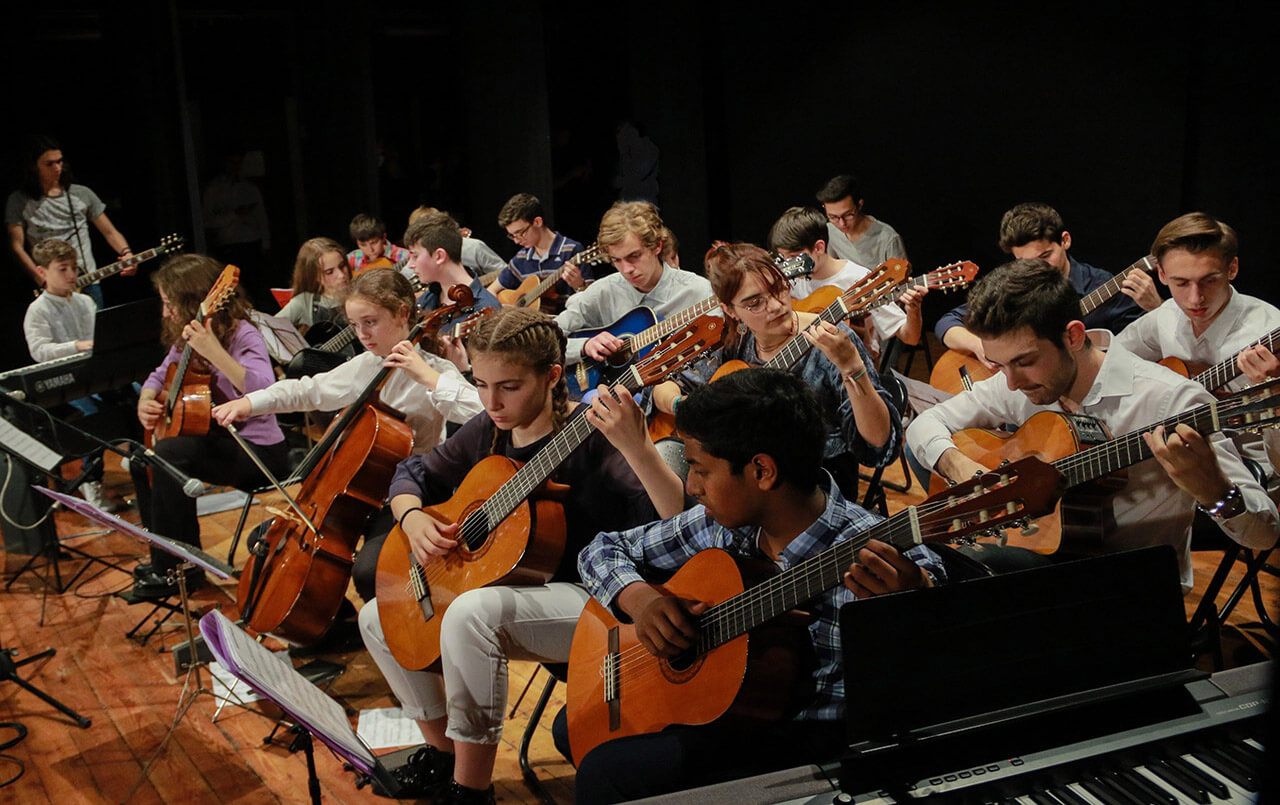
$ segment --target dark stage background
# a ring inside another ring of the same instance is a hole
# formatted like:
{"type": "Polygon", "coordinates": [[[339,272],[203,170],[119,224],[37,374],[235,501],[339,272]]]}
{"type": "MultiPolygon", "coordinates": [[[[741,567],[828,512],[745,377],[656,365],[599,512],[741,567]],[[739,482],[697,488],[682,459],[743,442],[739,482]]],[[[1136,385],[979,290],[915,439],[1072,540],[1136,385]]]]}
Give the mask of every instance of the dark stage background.
{"type": "MultiPolygon", "coordinates": [[[[2,36],[11,101],[0,145],[10,167],[20,157],[24,136],[40,131],[58,138],[79,179],[107,200],[110,216],[137,251],[176,231],[203,249],[198,197],[228,146],[261,154],[258,177],[271,223],[271,250],[261,269],[286,286],[298,243],[323,234],[347,242],[346,224],[357,211],[378,213],[398,238],[411,207],[425,202],[449,209],[506,258],[513,250],[494,220],[500,204],[515,191],[534,191],[551,207],[554,226],[589,242],[602,211],[615,196],[616,125],[634,120],[661,150],[661,209],[681,241],[684,266],[695,267],[711,238],[763,241],[771,222],[787,205],[808,203],[827,176],[853,169],[865,181],[869,211],[899,229],[918,271],[966,257],[988,268],[1004,259],[994,241],[1001,211],[1022,200],[1046,200],[1064,213],[1078,258],[1117,271],[1145,253],[1158,227],[1182,212],[1202,208],[1234,224],[1242,236],[1240,289],[1273,300],[1280,169],[1274,133],[1280,92],[1261,6],[1246,3],[1032,4],[1018,3],[779,6],[763,15],[737,3],[627,4],[605,9],[557,3],[360,3],[49,3],[7,15],[2,36]]],[[[14,263],[3,304],[4,367],[28,362],[19,327],[31,285],[14,263]]],[[[152,292],[144,277],[106,282],[109,303],[152,292]]],[[[927,324],[956,299],[933,297],[926,309],[927,324]]],[[[110,251],[95,233],[100,263],[110,251]]],[[[3,192],[17,185],[11,168],[3,192]]]]}

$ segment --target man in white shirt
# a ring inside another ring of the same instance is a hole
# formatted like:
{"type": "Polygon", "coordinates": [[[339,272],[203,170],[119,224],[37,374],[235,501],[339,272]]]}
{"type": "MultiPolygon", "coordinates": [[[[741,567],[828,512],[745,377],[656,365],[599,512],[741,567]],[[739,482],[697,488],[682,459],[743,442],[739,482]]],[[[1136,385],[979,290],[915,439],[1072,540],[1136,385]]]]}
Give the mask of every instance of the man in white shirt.
{"type": "MultiPolygon", "coordinates": [[[[828,248],[828,223],[825,215],[814,207],[790,207],[774,224],[769,235],[770,248],[789,260],[803,253],[808,255],[815,261],[811,276],[791,280],[792,299],[805,299],[819,289],[830,286],[845,291],[870,273],[871,269],[852,261],[839,259],[828,248]]],[[[870,327],[866,340],[869,349],[878,357],[883,342],[896,335],[905,345],[919,344],[922,327],[920,300],[922,293],[914,289],[902,294],[902,305],[891,303],[877,308],[869,314],[870,327]]]]}
{"type": "MultiPolygon", "coordinates": [[[[1105,354],[1092,345],[1079,318],[1079,297],[1061,271],[1035,258],[1004,264],[979,282],[971,292],[964,326],[980,336],[985,354],[1002,372],[920,415],[907,430],[908,443],[916,456],[927,466],[951,481],[968,478],[986,469],[957,449],[950,435],[963,428],[1019,425],[1037,412],[1049,410],[1096,417],[1116,436],[1147,429],[1154,423],[1213,400],[1205,389],[1169,370],[1142,360],[1114,342],[1105,354]]],[[[1158,427],[1143,437],[1155,457],[1129,467],[1127,485],[1107,499],[1111,511],[1100,512],[1105,526],[1100,548],[1109,552],[1156,544],[1171,544],[1178,550],[1184,590],[1192,585],[1189,538],[1195,506],[1211,514],[1228,537],[1249,548],[1269,548],[1277,539],[1277,510],[1243,464],[1233,443],[1219,433],[1206,438],[1182,424],[1174,432],[1158,427]]]]}
{"type": "Polygon", "coordinates": [[[656,207],[647,201],[616,202],[602,217],[597,240],[617,270],[570,297],[563,312],[555,320],[569,337],[566,362],[572,365],[582,360],[583,355],[597,361],[603,360],[623,346],[623,339],[616,334],[602,332],[589,338],[573,338],[574,331],[607,327],[636,307],[649,307],[659,320],[713,296],[712,288],[705,277],[664,264],[661,258],[664,226],[656,207]]]}

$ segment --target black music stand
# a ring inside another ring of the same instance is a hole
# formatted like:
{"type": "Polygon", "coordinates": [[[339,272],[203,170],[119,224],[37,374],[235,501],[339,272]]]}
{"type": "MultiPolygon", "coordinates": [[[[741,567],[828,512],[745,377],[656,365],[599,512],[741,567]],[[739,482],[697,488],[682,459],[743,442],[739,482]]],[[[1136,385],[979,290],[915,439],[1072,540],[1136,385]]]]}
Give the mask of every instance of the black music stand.
{"type": "Polygon", "coordinates": [[[17,668],[56,655],[56,649],[52,647],[24,659],[15,661],[14,657],[18,651],[14,649],[6,649],[0,643],[0,682],[11,681],[28,692],[36,696],[75,721],[78,726],[86,729],[91,726],[91,719],[78,713],[62,702],[17,675],[17,668]]]}

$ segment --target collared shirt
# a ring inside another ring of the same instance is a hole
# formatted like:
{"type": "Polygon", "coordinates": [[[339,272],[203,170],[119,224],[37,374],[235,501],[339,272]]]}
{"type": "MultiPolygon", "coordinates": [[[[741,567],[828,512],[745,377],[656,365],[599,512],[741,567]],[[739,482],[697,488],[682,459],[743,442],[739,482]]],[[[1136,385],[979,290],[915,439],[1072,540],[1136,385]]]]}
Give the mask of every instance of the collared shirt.
{"type": "MultiPolygon", "coordinates": [[[[758,527],[726,528],[712,519],[700,504],[673,517],[621,532],[600,533],[578,556],[578,570],[589,592],[604,606],[613,610],[618,595],[631,583],[644,581],[642,570],[674,572],[700,552],[710,548],[721,548],[738,557],[767,559],[758,546],[758,527]]],[[[838,720],[843,714],[845,698],[842,655],[838,617],[840,607],[856,598],[838,579],[808,606],[818,619],[807,627],[819,660],[814,676],[815,695],[794,719],[838,720]]],[[[820,516],[785,547],[776,563],[785,572],[807,559],[874,526],[882,518],[845,499],[825,472],[819,486],[826,495],[826,507],[820,516]]],[[[941,583],[946,574],[937,555],[925,546],[917,546],[904,554],[941,583]]]]}
{"type": "MultiPolygon", "coordinates": [[[[873,361],[859,338],[847,325],[840,323],[839,328],[849,338],[859,353],[869,379],[888,409],[891,427],[889,439],[879,448],[869,445],[858,431],[850,398],[839,370],[820,349],[813,347],[789,371],[803,380],[815,392],[828,419],[829,430],[823,456],[828,459],[847,454],[864,466],[876,467],[888,465],[898,456],[903,429],[899,413],[890,395],[883,387],[873,361]]],[[[710,356],[676,376],[676,381],[687,394],[695,387],[710,382],[716,370],[729,361],[739,360],[754,368],[766,364],[758,356],[754,334],[748,332],[741,335],[735,347],[719,349],[710,356]]]]}
{"type": "MultiPolygon", "coordinates": [[[[802,299],[808,297],[821,288],[830,286],[846,291],[857,282],[871,273],[871,269],[848,259],[841,268],[833,275],[823,279],[815,279],[811,277],[800,277],[791,281],[791,294],[793,299],[802,299]]],[[[876,308],[869,315],[872,326],[873,348],[879,351],[883,342],[895,335],[907,321],[907,315],[897,303],[890,303],[876,308]]]]}
{"type": "MultiPolygon", "coordinates": [[[[1117,334],[1143,315],[1143,310],[1126,294],[1117,292],[1113,297],[1081,319],[1089,329],[1106,329],[1117,334]]],[[[1068,253],[1069,265],[1068,278],[1073,289],[1082,297],[1111,280],[1114,275],[1085,263],[1079,262],[1068,253]]],[[[935,335],[942,341],[947,330],[962,325],[967,309],[967,302],[944,314],[935,327],[935,335]]]]}
{"type": "MultiPolygon", "coordinates": [[[[413,455],[425,453],[443,441],[445,421],[463,424],[484,410],[476,389],[466,381],[451,362],[418,348],[419,355],[440,374],[435,390],[422,386],[407,372],[393,370],[378,393],[379,401],[402,414],[414,433],[413,455]]],[[[264,389],[246,394],[254,413],[281,413],[295,411],[336,411],[354,402],[381,369],[384,359],[371,352],[363,352],[330,371],[294,380],[281,380],[264,389]]]]}
{"type": "MultiPolygon", "coordinates": [[[[1113,342],[1090,389],[1080,403],[1078,413],[1090,415],[1107,425],[1113,437],[1151,428],[1156,423],[1214,400],[1204,388],[1159,365],[1145,361],[1113,342]]],[[[1110,524],[1103,537],[1102,550],[1112,552],[1159,544],[1172,544],[1178,552],[1184,590],[1192,586],[1189,539],[1196,501],[1177,487],[1153,457],[1129,467],[1127,485],[1110,497],[1110,512],[1102,512],[1103,521],[1110,524]]],[[[933,468],[945,450],[955,446],[950,434],[967,427],[992,428],[1007,424],[1019,425],[1039,411],[1064,411],[1059,402],[1043,406],[1033,404],[1023,392],[1010,390],[1001,373],[919,415],[907,429],[908,447],[927,467],[933,468]]],[[[1223,531],[1235,541],[1249,548],[1269,547],[1277,540],[1277,508],[1246,469],[1233,442],[1220,433],[1208,438],[1227,481],[1239,485],[1246,503],[1246,512],[1221,524],[1223,531]]]]}
{"type": "MultiPolygon", "coordinates": [[[[621,274],[611,274],[597,281],[568,299],[565,310],[556,316],[556,321],[567,335],[579,330],[607,327],[633,309],[642,306],[649,307],[660,320],[677,312],[713,296],[712,288],[705,277],[664,264],[663,274],[654,288],[647,293],[643,293],[630,284],[621,274]]],[[[582,349],[588,339],[569,337],[566,363],[578,363],[581,359],[582,349]]]]}
{"type": "MultiPolygon", "coordinates": [[[[266,388],[276,380],[264,337],[251,322],[239,319],[225,348],[230,356],[245,369],[244,389],[238,391],[229,378],[216,367],[211,365],[211,396],[214,405],[237,399],[246,393],[266,388]]],[[[239,425],[239,432],[246,440],[259,445],[271,445],[283,441],[284,437],[273,414],[259,415],[254,414],[239,425]]],[[[163,387],[168,367],[178,361],[183,350],[174,345],[162,362],[143,384],[143,388],[159,392],[163,387]]]]}
{"type": "MultiPolygon", "coordinates": [[[[583,249],[582,244],[565,236],[557,232],[545,257],[539,257],[534,246],[522,248],[510,261],[507,268],[499,275],[498,280],[503,287],[509,289],[516,289],[525,278],[532,276],[544,277],[552,272],[560,269],[569,258],[583,249]]],[[[578,267],[585,280],[595,279],[590,264],[578,267]]],[[[562,281],[555,284],[555,292],[562,294],[572,293],[572,288],[562,281]]]]}
{"type": "Polygon", "coordinates": [[[29,305],[22,325],[30,354],[36,362],[41,362],[77,354],[76,341],[93,339],[97,306],[93,299],[82,293],[73,293],[64,298],[43,290],[40,295],[29,305]]]}
{"type": "Polygon", "coordinates": [[[396,245],[387,240],[382,255],[366,255],[361,248],[348,253],[346,258],[354,276],[368,269],[372,263],[380,259],[385,258],[391,262],[392,267],[408,260],[410,253],[408,249],[396,245]]]}

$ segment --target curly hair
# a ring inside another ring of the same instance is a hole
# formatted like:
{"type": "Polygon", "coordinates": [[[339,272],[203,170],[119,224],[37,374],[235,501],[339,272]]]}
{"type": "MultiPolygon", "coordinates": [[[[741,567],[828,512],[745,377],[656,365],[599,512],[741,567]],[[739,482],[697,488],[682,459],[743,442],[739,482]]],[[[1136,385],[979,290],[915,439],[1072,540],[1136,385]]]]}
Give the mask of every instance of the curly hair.
{"type": "MultiPolygon", "coordinates": [[[[151,277],[153,286],[166,297],[168,306],[173,314],[162,322],[162,341],[169,347],[182,344],[182,331],[189,322],[196,318],[201,304],[218,279],[224,267],[222,263],[208,256],[199,254],[184,254],[168,259],[151,277]]],[[[252,309],[241,286],[237,285],[228,304],[221,307],[212,317],[212,331],[224,347],[228,345],[239,320],[249,320],[252,309]]]]}

